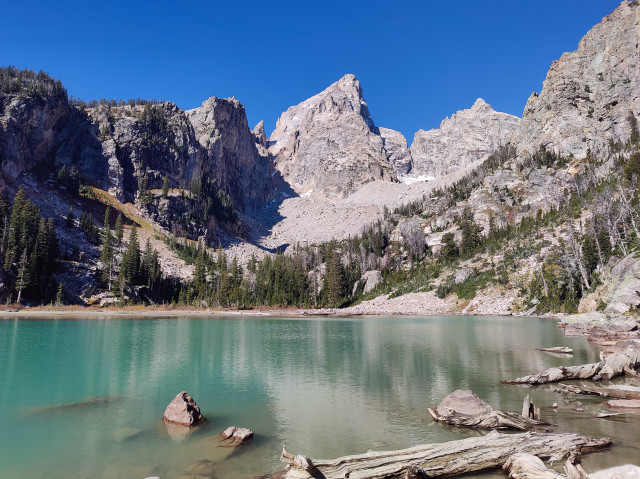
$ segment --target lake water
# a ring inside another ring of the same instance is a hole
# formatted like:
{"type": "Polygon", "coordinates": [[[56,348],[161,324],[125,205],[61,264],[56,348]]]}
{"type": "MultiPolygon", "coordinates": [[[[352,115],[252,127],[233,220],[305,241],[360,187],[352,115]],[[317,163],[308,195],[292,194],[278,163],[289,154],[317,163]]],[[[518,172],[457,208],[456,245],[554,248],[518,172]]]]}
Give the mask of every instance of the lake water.
{"type": "Polygon", "coordinates": [[[150,319],[0,319],[0,477],[39,479],[178,477],[198,459],[214,460],[217,479],[246,478],[280,470],[279,455],[283,443],[290,452],[320,458],[458,439],[477,434],[469,430],[454,430],[432,422],[427,411],[455,389],[471,389],[495,408],[519,411],[527,392],[542,409],[543,418],[554,424],[557,431],[572,431],[615,438],[616,446],[608,452],[585,457],[587,471],[639,460],[640,418],[630,413],[610,420],[593,418],[599,409],[607,409],[603,399],[562,396],[545,387],[533,388],[500,384],[500,379],[512,378],[552,366],[596,362],[599,351],[583,338],[566,338],[551,320],[529,318],[461,317],[324,319],[230,318],[205,319],[183,317],[150,319]],[[183,389],[192,395],[209,421],[183,440],[169,435],[162,419],[165,406],[183,389]],[[231,451],[208,438],[232,425],[254,429],[256,439],[227,457],[231,451]],[[533,348],[565,345],[576,349],[572,357],[558,357],[533,348]],[[557,413],[550,407],[555,401],[559,406],[557,413]]]}

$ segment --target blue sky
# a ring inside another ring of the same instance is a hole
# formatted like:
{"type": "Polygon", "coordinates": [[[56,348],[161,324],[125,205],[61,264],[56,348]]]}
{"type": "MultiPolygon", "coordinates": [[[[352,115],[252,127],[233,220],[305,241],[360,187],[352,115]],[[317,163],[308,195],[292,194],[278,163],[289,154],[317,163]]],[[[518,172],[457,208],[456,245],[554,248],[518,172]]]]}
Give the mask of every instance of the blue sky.
{"type": "Polygon", "coordinates": [[[71,95],[85,99],[141,97],[172,101],[184,109],[194,108],[210,96],[238,98],[245,106],[251,127],[263,118],[269,135],[282,111],[319,92],[348,72],[357,75],[376,125],[400,130],[411,141],[416,130],[437,127],[443,118],[460,109],[470,107],[478,96],[483,98],[496,109],[520,116],[530,92],[539,91],[551,62],[565,51],[576,49],[580,38],[620,3],[616,0],[589,0],[385,1],[209,1],[173,2],[165,1],[51,2],[23,0],[3,3],[0,64],[45,71],[62,80],[71,95]]]}

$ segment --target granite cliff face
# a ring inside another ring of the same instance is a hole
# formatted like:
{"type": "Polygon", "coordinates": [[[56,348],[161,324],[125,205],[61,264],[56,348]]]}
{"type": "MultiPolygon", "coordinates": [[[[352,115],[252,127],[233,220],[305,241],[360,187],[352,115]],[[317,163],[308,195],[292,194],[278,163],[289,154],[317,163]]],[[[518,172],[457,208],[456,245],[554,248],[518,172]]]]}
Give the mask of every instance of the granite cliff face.
{"type": "MultiPolygon", "coordinates": [[[[35,74],[13,87],[14,78],[2,79],[4,91],[0,90],[0,156],[2,178],[14,178],[40,164],[56,169],[63,165],[77,168],[83,176],[122,202],[133,202],[138,196],[142,185],[149,189],[161,189],[165,175],[169,178],[169,188],[187,188],[190,182],[204,175],[233,200],[234,207],[241,211],[250,212],[263,206],[272,199],[274,192],[271,163],[265,148],[266,139],[262,128],[262,144],[248,127],[244,107],[235,99],[209,98],[198,108],[186,112],[169,102],[123,105],[104,101],[88,108],[83,105],[71,106],[61,85],[48,77],[35,78],[35,74]]],[[[25,75],[7,68],[2,74],[25,75]]]]}
{"type": "Polygon", "coordinates": [[[115,107],[100,105],[89,111],[91,124],[95,125],[100,142],[101,153],[106,160],[108,167],[108,175],[99,175],[91,168],[81,168],[86,175],[91,177],[120,201],[133,201],[138,190],[140,180],[145,175],[148,188],[161,188],[164,176],[169,176],[171,187],[185,186],[202,171],[203,159],[191,124],[184,112],[171,102],[155,104],[115,107]]]}
{"type": "Polygon", "coordinates": [[[394,181],[395,177],[392,167],[387,158],[382,139],[369,113],[360,84],[354,75],[346,75],[322,92],[295,106],[290,107],[278,120],[276,128],[269,138],[269,152],[273,155],[276,167],[296,193],[336,199],[343,198],[368,182],[374,180],[394,181]]]}
{"type": "Polygon", "coordinates": [[[193,127],[197,141],[203,150],[204,159],[201,169],[225,187],[233,199],[235,204],[243,210],[254,210],[259,208],[272,198],[274,186],[271,177],[271,162],[267,155],[260,153],[256,145],[256,138],[248,126],[244,106],[236,98],[222,99],[212,97],[205,101],[201,107],[185,112],[193,127]]]}
{"type": "Polygon", "coordinates": [[[533,92],[526,105],[520,127],[514,137],[513,142],[521,153],[534,153],[542,143],[550,150],[566,155],[572,154],[579,158],[584,157],[590,147],[594,151],[606,144],[610,139],[626,141],[630,134],[630,111],[638,118],[640,113],[640,3],[623,1],[620,6],[589,31],[581,40],[576,51],[565,53],[552,64],[539,94],[533,92]]]}
{"type": "Polygon", "coordinates": [[[393,165],[394,172],[399,178],[409,173],[412,168],[412,159],[410,149],[408,148],[407,141],[403,135],[399,132],[391,129],[380,127],[379,131],[382,138],[388,161],[393,165]]]}
{"type": "Polygon", "coordinates": [[[69,117],[71,110],[64,90],[43,82],[43,91],[29,95],[22,91],[10,94],[0,92],[0,162],[2,174],[10,178],[15,178],[22,172],[30,169],[50,156],[55,146],[59,141],[60,131],[65,120],[69,117]]]}
{"type": "Polygon", "coordinates": [[[462,110],[443,120],[439,129],[426,130],[419,130],[415,135],[410,149],[413,167],[412,174],[418,176],[425,176],[431,179],[438,179],[459,172],[468,170],[478,165],[483,161],[500,145],[506,143],[518,127],[519,119],[512,115],[494,111],[483,99],[478,99],[470,109],[462,110]]]}

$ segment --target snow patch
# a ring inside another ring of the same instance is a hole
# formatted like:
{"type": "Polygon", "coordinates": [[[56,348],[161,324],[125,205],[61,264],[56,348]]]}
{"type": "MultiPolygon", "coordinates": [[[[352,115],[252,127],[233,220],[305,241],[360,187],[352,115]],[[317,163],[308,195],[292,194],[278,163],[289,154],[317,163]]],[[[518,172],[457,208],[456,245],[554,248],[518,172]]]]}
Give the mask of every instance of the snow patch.
{"type": "Polygon", "coordinates": [[[414,183],[421,182],[433,181],[437,178],[430,176],[421,176],[423,175],[415,177],[409,176],[399,177],[399,180],[404,184],[409,185],[414,183]]]}

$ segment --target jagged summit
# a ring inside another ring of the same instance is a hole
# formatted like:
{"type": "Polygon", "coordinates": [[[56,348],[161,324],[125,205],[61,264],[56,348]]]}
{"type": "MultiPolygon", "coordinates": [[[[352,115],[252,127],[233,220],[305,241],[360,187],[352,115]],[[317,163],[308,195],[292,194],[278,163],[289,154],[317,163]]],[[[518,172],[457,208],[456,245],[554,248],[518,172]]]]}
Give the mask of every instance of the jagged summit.
{"type": "Polygon", "coordinates": [[[269,152],[274,156],[276,167],[282,174],[284,178],[298,194],[307,194],[334,199],[345,197],[365,183],[374,180],[393,180],[395,176],[386,155],[382,140],[370,114],[359,82],[354,75],[348,74],[318,94],[289,109],[281,115],[274,130],[269,139],[269,152]]]}
{"type": "Polygon", "coordinates": [[[520,120],[515,116],[493,110],[491,106],[481,98],[478,98],[471,108],[459,111],[442,121],[439,129],[426,130],[419,130],[414,136],[410,149],[413,167],[412,174],[432,178],[441,178],[453,173],[457,173],[476,166],[483,161],[500,145],[506,143],[517,128],[520,120]]]}
{"type": "Polygon", "coordinates": [[[595,151],[604,146],[610,139],[626,141],[630,133],[630,111],[638,118],[640,114],[640,19],[640,3],[623,1],[615,10],[596,25],[580,40],[577,50],[564,53],[559,60],[553,62],[543,83],[540,94],[533,93],[527,102],[520,127],[513,140],[519,151],[533,153],[542,143],[552,150],[565,155],[571,154],[580,158],[585,156],[588,149],[595,151]]]}

